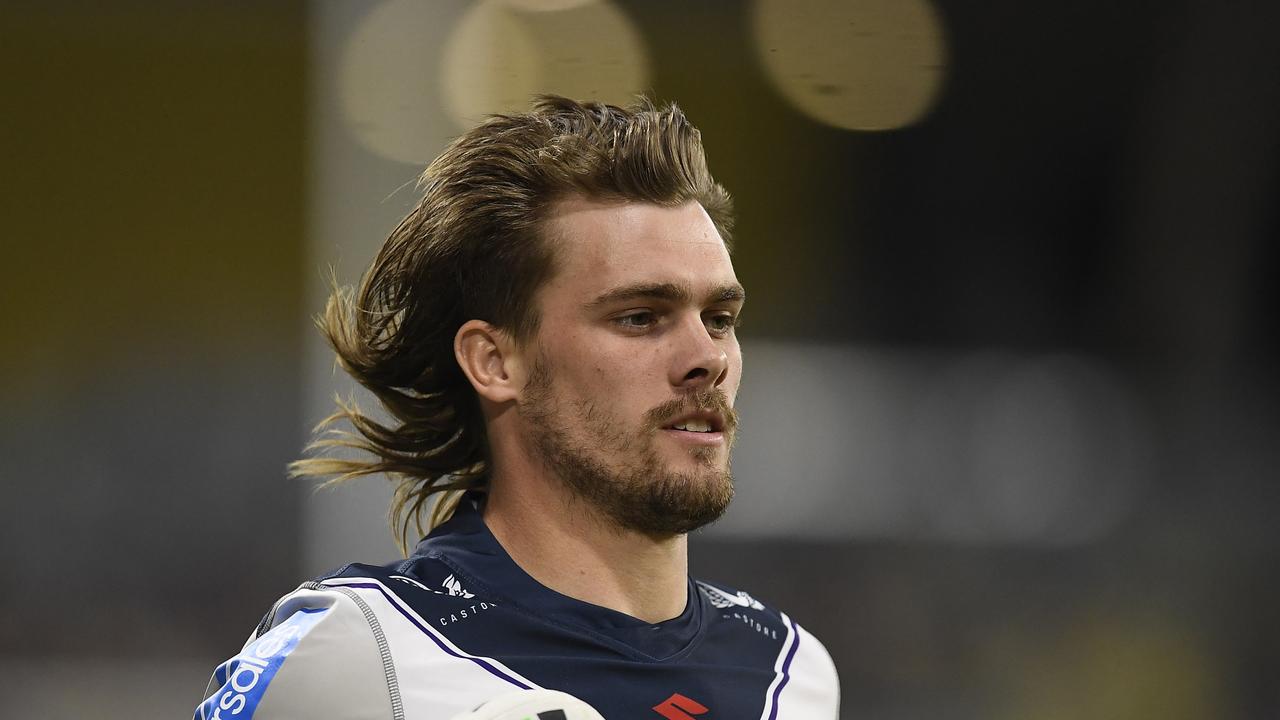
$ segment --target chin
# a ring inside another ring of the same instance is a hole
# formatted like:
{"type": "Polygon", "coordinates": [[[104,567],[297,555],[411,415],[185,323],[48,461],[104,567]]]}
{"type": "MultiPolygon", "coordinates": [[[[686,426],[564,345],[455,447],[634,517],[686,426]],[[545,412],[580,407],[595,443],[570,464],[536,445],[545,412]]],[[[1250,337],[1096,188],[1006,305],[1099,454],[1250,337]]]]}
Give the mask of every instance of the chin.
{"type": "Polygon", "coordinates": [[[677,461],[668,465],[671,470],[701,475],[707,473],[724,474],[729,471],[729,464],[727,454],[720,448],[694,448],[681,453],[677,461]]]}

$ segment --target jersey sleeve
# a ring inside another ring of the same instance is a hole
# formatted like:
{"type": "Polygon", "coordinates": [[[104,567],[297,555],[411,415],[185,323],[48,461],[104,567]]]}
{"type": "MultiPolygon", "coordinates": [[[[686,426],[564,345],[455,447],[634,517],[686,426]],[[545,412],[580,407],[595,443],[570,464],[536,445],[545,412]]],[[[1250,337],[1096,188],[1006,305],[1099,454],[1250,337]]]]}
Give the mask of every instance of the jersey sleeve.
{"type": "Polygon", "coordinates": [[[793,717],[799,720],[834,720],[839,717],[840,688],[836,668],[826,648],[817,638],[797,623],[794,627],[795,641],[793,661],[787,673],[788,684],[781,691],[782,701],[778,702],[779,719],[793,717]]]}
{"type": "Polygon", "coordinates": [[[377,621],[357,595],[343,588],[330,588],[310,583],[281,599],[237,655],[217,667],[206,691],[206,698],[196,709],[193,720],[286,720],[327,717],[361,720],[402,719],[398,686],[387,645],[377,621]]]}

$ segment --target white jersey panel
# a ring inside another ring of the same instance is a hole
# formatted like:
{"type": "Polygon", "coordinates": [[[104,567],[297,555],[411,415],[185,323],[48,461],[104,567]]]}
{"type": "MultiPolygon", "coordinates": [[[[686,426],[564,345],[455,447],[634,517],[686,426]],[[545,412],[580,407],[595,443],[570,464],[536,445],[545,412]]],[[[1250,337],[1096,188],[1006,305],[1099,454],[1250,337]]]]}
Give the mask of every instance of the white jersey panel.
{"type": "MultiPolygon", "coordinates": [[[[434,627],[429,618],[423,618],[380,582],[371,578],[332,578],[325,581],[325,585],[355,592],[377,617],[393,658],[397,677],[413,679],[400,685],[400,696],[407,720],[451,717],[456,714],[472,710],[490,699],[522,689],[539,689],[537,685],[494,659],[472,655],[459,648],[434,627]]],[[[477,609],[482,611],[481,602],[477,601],[477,609]]]]}
{"type": "Polygon", "coordinates": [[[790,628],[788,642],[795,642],[791,650],[784,649],[782,657],[786,673],[785,681],[781,686],[774,708],[775,715],[765,715],[763,720],[836,720],[839,715],[839,682],[837,672],[831,657],[821,642],[802,627],[790,620],[784,613],[783,618],[790,628]],[[794,652],[788,666],[785,661],[785,655],[794,652]]]}
{"type": "Polygon", "coordinates": [[[344,594],[303,589],[284,597],[274,609],[270,627],[250,638],[240,653],[218,668],[207,692],[208,699],[195,711],[197,720],[292,720],[296,718],[337,717],[353,720],[398,720],[402,718],[395,697],[395,679],[386,666],[375,635],[357,603],[344,594]]]}

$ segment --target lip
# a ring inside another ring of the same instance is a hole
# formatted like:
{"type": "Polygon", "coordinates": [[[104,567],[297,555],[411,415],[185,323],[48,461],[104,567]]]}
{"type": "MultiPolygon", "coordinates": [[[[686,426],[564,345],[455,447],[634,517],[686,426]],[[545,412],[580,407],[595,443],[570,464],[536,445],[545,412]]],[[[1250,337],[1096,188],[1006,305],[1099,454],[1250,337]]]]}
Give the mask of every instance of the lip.
{"type": "Polygon", "coordinates": [[[725,420],[723,416],[715,411],[705,410],[696,410],[678,415],[664,425],[662,431],[677,441],[687,445],[706,447],[721,446],[725,444],[725,420]],[[675,426],[693,420],[707,423],[712,429],[708,432],[699,432],[675,429],[675,426]]]}
{"type": "Polygon", "coordinates": [[[665,424],[662,429],[682,433],[688,433],[689,431],[676,430],[675,426],[691,420],[699,420],[707,423],[711,427],[711,432],[705,433],[691,433],[701,435],[722,435],[725,428],[725,419],[719,412],[700,410],[681,414],[673,418],[665,424]]]}
{"type": "Polygon", "coordinates": [[[723,430],[714,430],[710,432],[696,432],[664,427],[661,431],[668,436],[680,442],[692,445],[703,446],[714,446],[723,445],[725,441],[723,430]]]}

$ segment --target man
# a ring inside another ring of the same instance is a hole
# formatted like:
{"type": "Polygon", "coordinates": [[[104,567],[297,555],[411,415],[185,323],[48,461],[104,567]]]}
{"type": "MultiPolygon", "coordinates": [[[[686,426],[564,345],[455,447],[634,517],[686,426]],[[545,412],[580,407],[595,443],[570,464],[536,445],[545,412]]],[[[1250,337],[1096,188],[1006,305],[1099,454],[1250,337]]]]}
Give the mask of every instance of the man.
{"type": "MultiPolygon", "coordinates": [[[[730,199],[707,170],[698,132],[675,106],[659,109],[646,102],[629,109],[544,96],[530,114],[495,117],[456,140],[423,174],[424,198],[388,239],[355,295],[336,290],[321,323],[343,366],[382,402],[394,422],[378,423],[346,403],[328,421],[348,420],[358,433],[317,443],[366,450],[370,461],[316,457],[293,464],[297,475],[387,474],[398,481],[393,517],[404,547],[411,526],[430,532],[403,561],[382,566],[349,565],[281,599],[238,655],[219,667],[196,717],[448,718],[482,707],[474,717],[502,717],[513,693],[552,688],[584,701],[607,719],[778,718],[813,720],[837,716],[836,672],[822,644],[785,615],[736,590],[688,578],[687,533],[720,517],[732,497],[729,454],[737,423],[734,407],[743,361],[735,330],[745,297],[729,257],[730,199]]],[[[537,717],[576,717],[568,706],[537,717]]]]}

